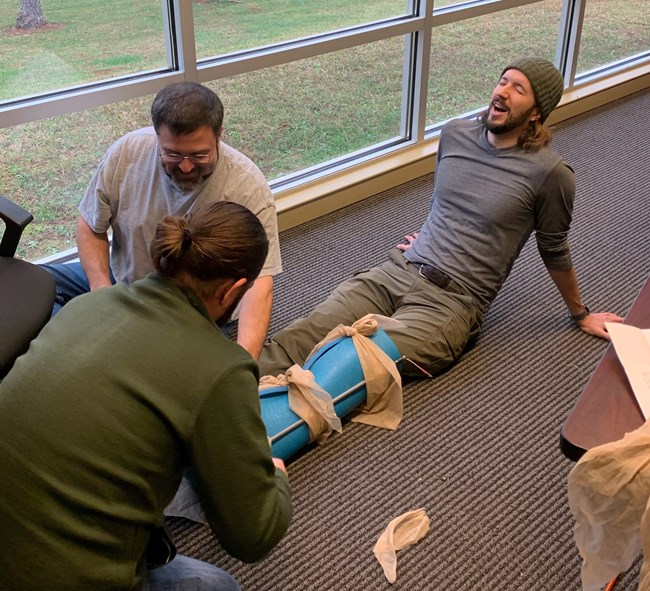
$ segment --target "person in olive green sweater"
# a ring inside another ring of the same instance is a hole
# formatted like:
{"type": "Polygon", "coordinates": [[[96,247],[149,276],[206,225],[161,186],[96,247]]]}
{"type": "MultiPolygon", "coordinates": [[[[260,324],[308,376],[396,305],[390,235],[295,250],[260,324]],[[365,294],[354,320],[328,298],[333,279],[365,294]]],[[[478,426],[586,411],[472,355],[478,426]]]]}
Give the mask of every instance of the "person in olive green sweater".
{"type": "Polygon", "coordinates": [[[156,272],[130,286],[121,284],[74,298],[42,331],[0,386],[0,588],[15,591],[75,591],[189,589],[238,590],[237,581],[218,567],[179,555],[163,566],[148,564],[163,523],[163,510],[175,494],[185,469],[192,468],[197,492],[211,528],[226,551],[247,563],[261,559],[281,540],[291,519],[290,486],[283,463],[272,456],[258,402],[258,367],[246,351],[223,335],[219,328],[258,275],[267,254],[268,240],[260,221],[244,207],[230,202],[218,202],[200,207],[186,217],[167,217],[159,225],[150,249],[156,272]]]}

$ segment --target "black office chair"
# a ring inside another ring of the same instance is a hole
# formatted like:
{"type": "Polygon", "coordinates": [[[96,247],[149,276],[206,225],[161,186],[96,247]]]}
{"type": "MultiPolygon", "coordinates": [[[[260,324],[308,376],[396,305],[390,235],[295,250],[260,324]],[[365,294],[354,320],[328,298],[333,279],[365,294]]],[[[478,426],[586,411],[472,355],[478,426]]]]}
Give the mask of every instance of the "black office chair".
{"type": "Polygon", "coordinates": [[[4,230],[0,244],[0,380],[8,373],[16,358],[28,349],[30,343],[50,318],[55,296],[55,282],[48,272],[36,265],[14,257],[23,230],[33,219],[32,215],[21,207],[0,195],[0,217],[4,223],[4,230]]]}

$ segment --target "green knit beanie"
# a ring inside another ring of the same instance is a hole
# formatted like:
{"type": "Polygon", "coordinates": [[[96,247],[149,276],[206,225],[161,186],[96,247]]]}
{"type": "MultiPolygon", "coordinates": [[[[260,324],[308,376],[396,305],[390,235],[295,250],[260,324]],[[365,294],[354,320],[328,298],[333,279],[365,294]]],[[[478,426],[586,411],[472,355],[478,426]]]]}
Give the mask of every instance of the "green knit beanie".
{"type": "Polygon", "coordinates": [[[562,76],[554,64],[547,60],[540,58],[523,58],[505,67],[501,75],[510,69],[515,69],[520,71],[528,78],[534,93],[537,105],[541,113],[541,122],[543,123],[559,102],[562,96],[564,87],[564,81],[562,76]]]}

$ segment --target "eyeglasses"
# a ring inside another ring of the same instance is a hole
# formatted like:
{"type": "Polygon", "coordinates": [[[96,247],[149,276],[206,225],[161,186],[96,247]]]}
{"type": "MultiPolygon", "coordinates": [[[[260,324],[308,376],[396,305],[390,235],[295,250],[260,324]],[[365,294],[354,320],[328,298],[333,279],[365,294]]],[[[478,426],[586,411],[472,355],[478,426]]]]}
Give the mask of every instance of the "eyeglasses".
{"type": "Polygon", "coordinates": [[[159,155],[162,161],[169,164],[180,164],[184,159],[188,159],[192,164],[206,164],[210,162],[213,156],[213,152],[205,154],[195,154],[184,156],[180,154],[163,152],[161,151],[159,155]]]}

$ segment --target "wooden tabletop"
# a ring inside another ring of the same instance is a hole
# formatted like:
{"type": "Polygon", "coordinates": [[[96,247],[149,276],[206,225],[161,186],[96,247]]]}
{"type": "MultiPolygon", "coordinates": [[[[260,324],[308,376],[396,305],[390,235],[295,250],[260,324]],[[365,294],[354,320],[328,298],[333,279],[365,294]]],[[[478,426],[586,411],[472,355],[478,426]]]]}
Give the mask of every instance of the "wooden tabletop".
{"type": "MultiPolygon", "coordinates": [[[[565,456],[576,461],[588,450],[599,445],[620,439],[627,433],[641,426],[645,421],[629,382],[612,344],[610,344],[562,428],[560,438],[560,447],[565,456]]],[[[624,323],[644,329],[650,328],[650,278],[648,278],[625,319],[624,323]]]]}

